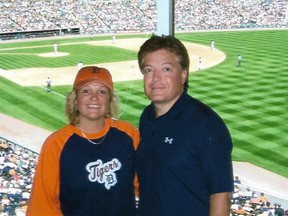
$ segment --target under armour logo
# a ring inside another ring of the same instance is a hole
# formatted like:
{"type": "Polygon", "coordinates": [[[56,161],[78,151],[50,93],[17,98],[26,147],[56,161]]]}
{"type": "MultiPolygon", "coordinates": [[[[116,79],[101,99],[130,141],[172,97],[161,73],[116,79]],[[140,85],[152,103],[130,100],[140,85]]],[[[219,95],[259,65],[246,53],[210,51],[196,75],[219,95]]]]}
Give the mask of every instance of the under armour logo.
{"type": "Polygon", "coordinates": [[[173,138],[165,137],[165,138],[164,142],[167,143],[172,144],[173,140],[173,138]]]}

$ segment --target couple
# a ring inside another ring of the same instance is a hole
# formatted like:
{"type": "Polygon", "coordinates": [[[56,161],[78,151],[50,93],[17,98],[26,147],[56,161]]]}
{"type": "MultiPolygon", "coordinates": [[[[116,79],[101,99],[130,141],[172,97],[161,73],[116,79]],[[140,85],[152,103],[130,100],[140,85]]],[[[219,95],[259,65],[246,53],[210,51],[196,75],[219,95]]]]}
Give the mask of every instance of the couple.
{"type": "Polygon", "coordinates": [[[127,122],[113,119],[117,115],[118,107],[111,75],[107,69],[93,66],[83,67],[78,73],[74,82],[73,89],[66,99],[66,115],[70,124],[48,136],[41,150],[27,211],[27,216],[135,216],[180,216],[185,215],[206,216],[228,216],[230,209],[230,200],[233,189],[233,178],[231,157],[232,143],[228,129],[222,119],[210,108],[199,101],[188,95],[189,55],[183,44],[173,36],[158,36],[154,35],[141,46],[138,55],[138,64],[144,78],[144,89],[146,96],[153,102],[145,108],[141,116],[139,125],[140,137],[137,129],[127,122]],[[139,207],[135,209],[135,198],[139,196],[139,207]]]}

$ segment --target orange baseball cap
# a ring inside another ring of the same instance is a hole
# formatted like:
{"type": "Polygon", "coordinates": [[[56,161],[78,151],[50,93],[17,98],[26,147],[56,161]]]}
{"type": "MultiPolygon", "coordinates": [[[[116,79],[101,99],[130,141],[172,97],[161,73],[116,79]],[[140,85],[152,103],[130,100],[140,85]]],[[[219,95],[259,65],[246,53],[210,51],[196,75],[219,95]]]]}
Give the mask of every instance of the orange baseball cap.
{"type": "Polygon", "coordinates": [[[100,82],[104,84],[110,89],[113,91],[114,89],[112,78],[111,74],[110,73],[107,69],[95,66],[88,66],[81,68],[76,76],[73,86],[73,90],[75,90],[79,89],[92,82],[100,82]]]}

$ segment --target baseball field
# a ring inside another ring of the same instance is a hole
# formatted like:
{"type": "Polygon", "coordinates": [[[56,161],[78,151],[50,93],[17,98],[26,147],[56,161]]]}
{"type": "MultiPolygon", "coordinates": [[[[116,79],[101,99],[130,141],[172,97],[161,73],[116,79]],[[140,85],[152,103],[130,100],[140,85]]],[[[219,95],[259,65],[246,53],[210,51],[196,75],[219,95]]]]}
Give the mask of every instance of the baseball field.
{"type": "MultiPolygon", "coordinates": [[[[189,84],[189,93],[209,105],[220,114],[228,126],[234,142],[233,161],[248,162],[288,178],[288,114],[288,30],[247,30],[245,31],[224,31],[181,33],[175,34],[183,42],[189,51],[191,62],[189,84]],[[237,67],[237,57],[240,53],[243,58],[241,67],[237,67]],[[210,40],[215,40],[215,50],[210,49],[210,40]],[[200,55],[203,59],[203,68],[199,70],[199,60],[200,55]]],[[[71,85],[77,72],[77,64],[80,60],[86,65],[96,65],[106,67],[111,71],[115,85],[115,89],[121,100],[121,113],[119,118],[132,122],[136,127],[142,109],[149,103],[143,92],[142,77],[137,65],[137,51],[148,36],[144,34],[137,35],[118,35],[115,43],[112,43],[111,36],[105,36],[62,38],[53,38],[42,40],[28,40],[4,42],[0,42],[0,95],[1,101],[0,112],[15,118],[50,131],[54,131],[67,123],[64,114],[64,107],[65,97],[71,89],[71,85]],[[45,88],[47,76],[52,80],[52,92],[48,93],[45,88]],[[54,42],[58,42],[58,52],[54,53],[53,46],[54,42]]],[[[30,136],[38,136],[32,132],[30,136]]]]}

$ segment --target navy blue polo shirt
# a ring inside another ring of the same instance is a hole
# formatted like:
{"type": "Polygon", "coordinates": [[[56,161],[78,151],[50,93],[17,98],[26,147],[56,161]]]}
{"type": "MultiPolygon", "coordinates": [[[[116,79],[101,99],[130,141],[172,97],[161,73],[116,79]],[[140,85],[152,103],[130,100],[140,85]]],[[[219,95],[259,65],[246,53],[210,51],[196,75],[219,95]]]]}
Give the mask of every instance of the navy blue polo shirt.
{"type": "Polygon", "coordinates": [[[139,211],[139,216],[164,216],[195,215],[200,216],[209,215],[209,204],[210,195],[216,193],[233,191],[233,176],[231,156],[232,148],[232,142],[229,131],[221,118],[209,107],[184,92],[182,95],[169,111],[156,119],[153,104],[151,104],[145,108],[140,118],[139,128],[141,140],[136,153],[136,168],[139,181],[140,198],[139,211]]]}

